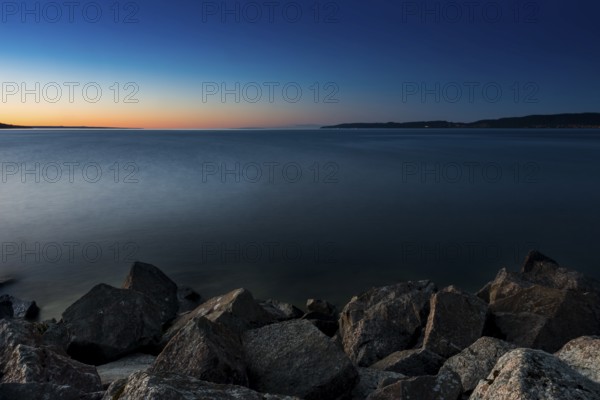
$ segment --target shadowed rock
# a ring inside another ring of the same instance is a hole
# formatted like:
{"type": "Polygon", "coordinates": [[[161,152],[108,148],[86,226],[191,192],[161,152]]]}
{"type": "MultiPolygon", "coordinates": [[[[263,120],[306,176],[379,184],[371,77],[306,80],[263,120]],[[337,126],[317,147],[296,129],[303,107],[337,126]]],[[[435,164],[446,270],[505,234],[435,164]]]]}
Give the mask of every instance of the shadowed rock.
{"type": "Polygon", "coordinates": [[[216,383],[229,384],[248,386],[248,378],[244,361],[241,341],[239,335],[221,324],[213,322],[203,317],[197,317],[187,323],[171,340],[163,350],[152,367],[151,372],[172,372],[184,374],[195,378],[216,383]]]}
{"type": "Polygon", "coordinates": [[[517,349],[503,355],[485,380],[481,380],[469,400],[505,400],[509,399],[530,400],[591,400],[600,398],[600,386],[577,372],[554,356],[539,350],[523,349],[517,349]]]}
{"type": "Polygon", "coordinates": [[[183,286],[185,287],[179,287],[177,291],[178,307],[178,313],[184,313],[193,310],[204,302],[202,296],[193,289],[189,287],[183,286]]]}
{"type": "Polygon", "coordinates": [[[83,362],[97,365],[106,363],[142,349],[155,346],[160,339],[162,322],[161,314],[155,303],[142,293],[136,291],[124,289],[117,289],[108,285],[100,284],[70,306],[63,314],[63,320],[69,335],[69,342],[67,351],[73,358],[83,362]]]}
{"type": "Polygon", "coordinates": [[[38,400],[52,400],[56,399],[65,400],[101,400],[105,392],[99,391],[100,392],[87,393],[76,389],[70,386],[59,385],[50,383],[28,383],[24,384],[12,383],[7,384],[0,384],[0,399],[5,400],[17,399],[38,400]]]}
{"type": "Polygon", "coordinates": [[[36,318],[39,312],[39,308],[35,301],[30,301],[22,300],[13,296],[5,294],[0,296],[0,319],[4,309],[5,315],[9,317],[28,319],[32,319],[36,318]]]}
{"type": "Polygon", "coordinates": [[[353,298],[343,309],[340,319],[340,335],[345,351],[354,362],[361,366],[368,366],[396,351],[409,349],[418,344],[429,313],[430,298],[436,291],[435,285],[429,281],[419,281],[417,282],[406,282],[384,287],[374,288],[359,296],[353,298]]]}
{"type": "Polygon", "coordinates": [[[407,376],[436,375],[446,359],[426,349],[418,349],[406,350],[392,353],[392,354],[372,365],[371,368],[386,371],[391,371],[403,374],[407,376]]]}
{"type": "Polygon", "coordinates": [[[280,322],[295,319],[301,318],[304,314],[300,309],[291,304],[277,301],[278,300],[268,299],[259,303],[265,310],[269,314],[276,320],[280,322]]]}
{"type": "Polygon", "coordinates": [[[356,370],[346,355],[332,341],[309,322],[305,320],[295,320],[271,325],[245,332],[243,336],[243,341],[251,387],[261,392],[274,393],[297,396],[307,400],[320,400],[333,399],[350,393],[358,377],[356,370]]]}
{"type": "Polygon", "coordinates": [[[153,364],[157,357],[146,354],[138,353],[136,354],[128,355],[116,361],[99,366],[97,368],[103,387],[107,387],[115,381],[126,378],[134,372],[145,371],[153,364]]]}
{"type": "Polygon", "coordinates": [[[457,400],[461,394],[462,388],[458,376],[450,371],[445,371],[435,376],[424,376],[402,379],[397,382],[379,389],[369,396],[367,400],[457,400]]]}
{"type": "Polygon", "coordinates": [[[351,394],[351,400],[363,400],[378,389],[396,382],[401,379],[405,378],[405,376],[398,373],[370,368],[358,368],[359,380],[351,394]]]}

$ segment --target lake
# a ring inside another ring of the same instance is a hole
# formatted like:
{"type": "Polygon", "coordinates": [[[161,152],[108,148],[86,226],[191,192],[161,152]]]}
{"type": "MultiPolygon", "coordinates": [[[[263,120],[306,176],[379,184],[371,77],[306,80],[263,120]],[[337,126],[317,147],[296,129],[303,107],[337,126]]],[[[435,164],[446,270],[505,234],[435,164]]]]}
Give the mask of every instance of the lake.
{"type": "Polygon", "coordinates": [[[257,130],[201,131],[97,130],[0,130],[0,277],[12,276],[17,282],[0,289],[25,299],[35,299],[42,308],[41,318],[59,317],[65,308],[99,282],[120,286],[134,260],[155,264],[179,284],[191,286],[207,298],[242,286],[250,289],[256,298],[275,298],[303,305],[308,297],[325,298],[341,306],[353,296],[373,286],[405,280],[431,279],[441,287],[452,283],[473,292],[493,278],[500,267],[517,269],[529,249],[537,248],[563,265],[600,278],[599,262],[592,250],[600,238],[600,130],[257,130]]]}

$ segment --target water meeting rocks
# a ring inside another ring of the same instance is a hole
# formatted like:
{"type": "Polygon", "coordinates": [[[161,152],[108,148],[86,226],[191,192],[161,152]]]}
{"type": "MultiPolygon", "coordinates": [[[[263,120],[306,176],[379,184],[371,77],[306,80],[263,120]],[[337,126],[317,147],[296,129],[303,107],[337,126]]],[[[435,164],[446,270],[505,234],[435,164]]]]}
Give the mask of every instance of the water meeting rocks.
{"type": "Polygon", "coordinates": [[[469,400],[504,400],[508,399],[531,400],[592,400],[600,398],[600,385],[588,379],[552,355],[540,350],[524,349],[517,349],[507,353],[501,357],[486,379],[481,380],[469,400]]]}
{"type": "Polygon", "coordinates": [[[222,385],[199,380],[188,376],[172,373],[135,372],[126,379],[114,382],[108,389],[102,400],[221,400],[302,400],[294,397],[258,393],[247,388],[233,385],[222,385]]]}
{"type": "Polygon", "coordinates": [[[155,302],[142,293],[126,289],[118,289],[105,284],[99,284],[69,307],[63,314],[63,321],[69,335],[67,352],[75,359],[89,364],[101,364],[106,363],[133,352],[156,345],[160,339],[163,320],[155,302]]]}
{"type": "Polygon", "coordinates": [[[242,385],[247,387],[248,381],[240,336],[226,327],[200,316],[193,319],[173,337],[158,357],[151,369],[154,372],[174,372],[184,374],[199,379],[216,383],[242,385]]]}
{"type": "Polygon", "coordinates": [[[354,362],[361,366],[369,366],[396,351],[410,349],[416,346],[420,340],[429,312],[430,297],[436,292],[436,285],[429,281],[418,281],[416,282],[406,282],[378,288],[374,288],[352,299],[343,309],[340,319],[340,334],[345,351],[354,362]]]}
{"type": "Polygon", "coordinates": [[[358,379],[358,373],[344,352],[307,320],[295,320],[270,325],[245,332],[243,336],[243,342],[251,388],[262,392],[296,396],[307,400],[332,399],[349,394],[358,379]]]}

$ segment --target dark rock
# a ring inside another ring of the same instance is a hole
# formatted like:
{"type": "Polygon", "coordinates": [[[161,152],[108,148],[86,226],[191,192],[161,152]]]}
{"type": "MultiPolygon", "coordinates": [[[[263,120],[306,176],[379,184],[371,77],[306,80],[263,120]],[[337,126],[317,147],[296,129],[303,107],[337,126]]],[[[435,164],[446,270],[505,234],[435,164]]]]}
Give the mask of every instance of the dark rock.
{"type": "Polygon", "coordinates": [[[485,379],[492,370],[499,358],[509,351],[513,350],[515,346],[501,340],[489,337],[483,337],[481,338],[458,354],[448,359],[442,367],[442,371],[450,370],[458,375],[464,392],[468,393],[474,390],[480,380],[485,379]]]}
{"type": "Polygon", "coordinates": [[[244,332],[243,341],[251,387],[259,391],[297,396],[307,400],[322,399],[333,399],[350,393],[358,377],[357,371],[342,350],[308,321],[304,320],[296,320],[275,324],[244,332]]]}
{"type": "Polygon", "coordinates": [[[556,351],[570,340],[587,335],[600,335],[600,283],[577,272],[560,267],[556,262],[536,252],[532,252],[528,255],[520,273],[509,272],[504,269],[499,272],[495,280],[486,285],[477,295],[489,302],[490,315],[486,327],[486,333],[511,342],[523,347],[537,348],[552,352],[556,351]]]}
{"type": "Polygon", "coordinates": [[[539,350],[523,349],[517,349],[507,353],[499,359],[496,365],[485,380],[481,380],[471,396],[470,400],[504,400],[508,399],[531,400],[543,399],[548,400],[591,400],[600,398],[600,386],[577,372],[554,356],[539,350]]]}
{"type": "Polygon", "coordinates": [[[27,383],[25,384],[13,383],[0,384],[0,399],[5,400],[21,399],[34,400],[53,400],[57,399],[64,400],[101,400],[105,392],[85,393],[71,386],[59,385],[51,383],[27,383]]]}
{"type": "Polygon", "coordinates": [[[308,320],[322,332],[328,336],[333,337],[338,331],[339,327],[337,319],[333,315],[324,314],[317,312],[313,311],[309,312],[302,316],[302,319],[308,320]]]}
{"type": "Polygon", "coordinates": [[[204,300],[201,295],[191,288],[186,286],[182,287],[179,287],[177,291],[178,307],[178,312],[181,313],[187,312],[193,310],[204,302],[204,300]]]}
{"type": "Polygon", "coordinates": [[[596,336],[592,337],[583,337],[575,339],[569,342],[555,354],[558,358],[586,377],[597,383],[600,383],[600,337],[596,336]]]}
{"type": "Polygon", "coordinates": [[[42,323],[43,327],[42,332],[42,338],[45,346],[49,348],[58,353],[66,355],[70,340],[69,336],[69,332],[67,326],[63,322],[47,321],[42,323]]]}
{"type": "Polygon", "coordinates": [[[398,373],[370,368],[358,368],[359,380],[351,394],[351,400],[363,400],[378,389],[396,382],[401,379],[405,378],[405,376],[398,373]]]}
{"type": "Polygon", "coordinates": [[[167,331],[163,337],[163,344],[165,344],[172,338],[192,319],[203,316],[214,322],[218,322],[226,326],[234,332],[240,333],[246,330],[263,326],[275,321],[275,319],[260,306],[254,299],[251,293],[245,289],[238,289],[221,296],[212,298],[202,304],[192,311],[177,318],[172,325],[167,331]]]}
{"type": "Polygon", "coordinates": [[[430,298],[436,291],[435,285],[429,281],[409,282],[378,288],[374,288],[359,296],[352,299],[343,309],[340,319],[340,335],[346,352],[352,360],[361,366],[368,366],[396,351],[413,348],[418,344],[429,313],[430,298]]]}
{"type": "Polygon", "coordinates": [[[137,372],[125,379],[112,383],[102,400],[301,400],[296,398],[258,393],[244,387],[229,385],[214,384],[183,375],[170,373],[159,373],[137,372]]]}
{"type": "Polygon", "coordinates": [[[451,400],[458,400],[462,392],[462,388],[458,376],[450,371],[444,371],[435,376],[424,376],[401,379],[400,381],[384,387],[378,390],[369,396],[367,400],[451,400]]]}
{"type": "Polygon", "coordinates": [[[265,310],[268,313],[276,320],[280,322],[295,319],[301,318],[304,314],[300,309],[291,304],[281,302],[271,299],[259,302],[260,304],[265,310]]]}
{"type": "Polygon", "coordinates": [[[35,301],[28,301],[22,300],[10,295],[5,294],[0,296],[0,315],[2,315],[4,309],[5,315],[16,318],[27,319],[33,319],[37,317],[39,313],[39,309],[35,301]],[[12,315],[8,315],[6,311],[8,307],[12,308],[12,315]]]}
{"type": "Polygon", "coordinates": [[[328,302],[324,300],[316,299],[308,299],[306,305],[307,310],[310,312],[314,312],[331,316],[337,318],[337,310],[335,306],[328,302]]]}
{"type": "Polygon", "coordinates": [[[248,386],[248,378],[243,357],[243,351],[240,336],[222,325],[211,321],[203,317],[197,317],[187,323],[170,341],[159,356],[151,369],[154,373],[167,372],[173,372],[187,375],[199,379],[216,383],[241,385],[248,386]]]}
{"type": "Polygon", "coordinates": [[[449,357],[463,350],[482,336],[487,314],[487,304],[475,295],[465,293],[451,286],[435,294],[431,300],[430,311],[425,332],[424,347],[444,357],[449,357]]]}
{"type": "Polygon", "coordinates": [[[155,302],[160,312],[161,322],[166,323],[173,319],[177,314],[179,306],[177,286],[171,279],[158,268],[150,264],[139,262],[135,262],[131,268],[130,271],[123,284],[123,289],[130,289],[141,293],[145,295],[154,302],[155,302]]]}
{"type": "Polygon", "coordinates": [[[104,284],[100,284],[70,306],[63,314],[63,321],[69,333],[69,343],[67,351],[74,359],[96,365],[106,363],[142,349],[153,347],[160,340],[162,321],[161,315],[154,302],[140,292],[124,289],[118,289],[104,284]]]}
{"type": "Polygon", "coordinates": [[[156,359],[156,357],[148,354],[137,353],[122,358],[116,361],[96,367],[102,383],[103,387],[106,387],[114,382],[118,380],[127,378],[130,375],[135,372],[141,371],[145,371],[150,368],[156,359]]]}
{"type": "Polygon", "coordinates": [[[426,349],[411,349],[392,353],[392,354],[372,365],[371,368],[386,371],[391,371],[403,374],[407,376],[436,375],[446,359],[426,349]]]}
{"type": "Polygon", "coordinates": [[[0,298],[0,319],[8,318],[12,318],[14,315],[12,304],[9,300],[3,299],[0,298]]]}

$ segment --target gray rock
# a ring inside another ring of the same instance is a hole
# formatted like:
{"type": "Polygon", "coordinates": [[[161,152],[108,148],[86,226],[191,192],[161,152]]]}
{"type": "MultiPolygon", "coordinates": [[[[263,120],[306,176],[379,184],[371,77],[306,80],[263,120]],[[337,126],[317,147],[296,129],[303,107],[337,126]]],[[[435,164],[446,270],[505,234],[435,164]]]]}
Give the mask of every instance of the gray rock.
{"type": "Polygon", "coordinates": [[[169,342],[158,357],[150,371],[155,372],[171,372],[183,374],[199,379],[216,383],[248,386],[248,378],[244,361],[242,345],[239,335],[221,324],[213,322],[203,317],[196,317],[187,323],[169,342]]]}
{"type": "Polygon", "coordinates": [[[130,289],[142,293],[155,302],[160,312],[161,322],[166,323],[173,319],[177,314],[179,306],[177,285],[165,274],[158,268],[150,264],[139,262],[135,262],[131,268],[130,271],[123,284],[123,289],[130,289]]]}
{"type": "Polygon", "coordinates": [[[463,391],[458,376],[450,371],[444,371],[435,376],[425,376],[406,378],[377,390],[368,397],[368,400],[457,400],[463,391]]]}
{"type": "Polygon", "coordinates": [[[386,371],[391,371],[403,374],[407,376],[436,375],[446,359],[426,349],[420,349],[414,349],[395,352],[383,359],[372,365],[371,368],[386,371]]]}
{"type": "Polygon", "coordinates": [[[33,324],[22,320],[8,319],[2,319],[0,322],[0,376],[6,368],[6,363],[12,356],[13,352],[17,346],[22,345],[36,347],[40,345],[42,341],[41,336],[33,324]]]}
{"type": "Polygon", "coordinates": [[[134,372],[145,371],[153,364],[157,357],[148,354],[136,353],[122,358],[116,361],[96,367],[102,383],[103,387],[106,387],[115,381],[126,378],[134,372]]]}
{"type": "Polygon", "coordinates": [[[310,312],[314,312],[327,315],[333,316],[337,318],[337,310],[335,306],[328,302],[324,300],[316,299],[308,299],[306,305],[307,310],[310,312]]]}
{"type": "Polygon", "coordinates": [[[101,400],[105,392],[85,393],[70,386],[60,385],[49,383],[28,383],[24,384],[14,383],[0,384],[0,399],[5,400],[19,399],[36,400],[101,400]]]}
{"type": "Polygon", "coordinates": [[[112,383],[102,400],[301,400],[296,398],[258,393],[244,387],[229,385],[214,384],[179,374],[165,373],[136,372],[124,380],[120,380],[112,383]]]}
{"type": "Polygon", "coordinates": [[[600,384],[600,337],[596,336],[594,337],[583,337],[575,339],[569,342],[560,350],[555,354],[558,358],[586,377],[600,384]]]}
{"type": "Polygon", "coordinates": [[[0,296],[0,316],[4,311],[5,315],[11,317],[25,319],[32,319],[36,318],[39,312],[39,308],[35,301],[30,301],[22,300],[10,295],[6,294],[0,296]],[[12,308],[12,312],[8,311],[8,308],[12,308]]]}
{"type": "Polygon", "coordinates": [[[354,362],[361,366],[368,366],[396,351],[409,349],[414,347],[418,344],[429,313],[430,298],[436,291],[435,285],[429,281],[399,283],[395,285],[372,289],[361,295],[353,298],[343,309],[340,319],[340,333],[345,351],[354,362]]]}
{"type": "Polygon", "coordinates": [[[462,386],[464,392],[472,392],[475,388],[481,379],[487,377],[497,362],[499,358],[509,351],[513,350],[515,346],[511,344],[495,338],[487,337],[482,337],[458,354],[448,359],[442,367],[442,371],[450,370],[459,376],[462,386]]]}
{"type": "Polygon", "coordinates": [[[370,394],[383,387],[396,382],[401,379],[405,378],[405,376],[398,373],[370,368],[358,368],[359,380],[351,394],[351,400],[365,400],[370,394]]]}
{"type": "Polygon", "coordinates": [[[485,380],[481,380],[469,400],[505,400],[509,399],[530,400],[596,400],[600,398],[600,386],[577,372],[554,356],[539,350],[523,349],[517,349],[507,353],[501,357],[496,365],[485,380]]]}
{"type": "Polygon", "coordinates": [[[260,306],[255,300],[250,292],[245,289],[237,289],[222,296],[212,298],[202,304],[192,311],[177,318],[172,325],[167,331],[163,337],[163,344],[165,344],[175,336],[179,330],[183,328],[190,320],[202,316],[214,322],[219,322],[235,332],[241,333],[246,330],[263,326],[276,321],[275,319],[260,306]]]}
{"type": "Polygon", "coordinates": [[[70,306],[63,314],[63,321],[69,333],[69,343],[67,351],[74,359],[91,364],[103,364],[117,359],[126,355],[155,345],[160,340],[162,321],[160,312],[154,303],[145,295],[136,291],[124,289],[118,289],[104,284],[100,284],[70,306]]]}
{"type": "Polygon", "coordinates": [[[324,399],[333,399],[350,393],[358,377],[358,373],[347,356],[335,344],[308,321],[304,320],[295,320],[275,324],[244,332],[243,341],[251,387],[257,391],[297,396],[307,400],[324,399]]]}
{"type": "Polygon", "coordinates": [[[463,292],[451,286],[435,294],[431,299],[430,312],[425,332],[424,347],[444,357],[449,357],[463,350],[482,336],[487,314],[487,304],[477,296],[463,292]]]}
{"type": "Polygon", "coordinates": [[[298,308],[291,304],[281,302],[271,299],[259,302],[260,304],[265,310],[268,313],[276,320],[280,322],[295,319],[301,318],[304,313],[298,308]]]}
{"type": "Polygon", "coordinates": [[[178,306],[178,313],[184,313],[193,310],[204,302],[204,300],[201,295],[191,288],[186,286],[178,288],[177,292],[178,306]]]}

